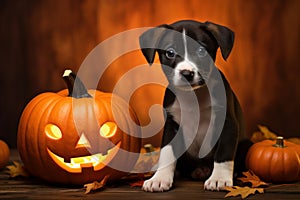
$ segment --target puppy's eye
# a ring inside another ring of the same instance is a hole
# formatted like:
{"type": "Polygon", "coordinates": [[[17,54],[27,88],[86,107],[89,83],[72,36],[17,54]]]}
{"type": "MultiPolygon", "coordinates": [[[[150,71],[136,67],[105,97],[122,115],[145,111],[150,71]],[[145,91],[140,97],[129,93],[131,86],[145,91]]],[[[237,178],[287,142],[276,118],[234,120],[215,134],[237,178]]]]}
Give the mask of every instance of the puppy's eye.
{"type": "Polygon", "coordinates": [[[197,53],[199,57],[203,57],[206,56],[207,52],[205,48],[204,47],[200,47],[197,49],[197,53]]]}
{"type": "Polygon", "coordinates": [[[176,54],[176,51],[172,48],[170,48],[166,50],[166,56],[168,59],[172,59],[175,58],[176,54]]]}

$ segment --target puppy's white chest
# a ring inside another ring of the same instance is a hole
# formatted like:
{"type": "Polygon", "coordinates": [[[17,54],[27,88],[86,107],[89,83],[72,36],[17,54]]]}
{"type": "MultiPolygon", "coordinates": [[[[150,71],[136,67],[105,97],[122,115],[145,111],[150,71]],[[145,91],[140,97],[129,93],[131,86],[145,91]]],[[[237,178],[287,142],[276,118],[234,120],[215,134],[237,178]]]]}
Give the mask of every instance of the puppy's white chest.
{"type": "Polygon", "coordinates": [[[206,97],[204,98],[200,98],[195,95],[191,96],[185,92],[178,92],[176,95],[177,98],[173,104],[168,108],[168,112],[173,116],[173,120],[180,125],[181,129],[182,128],[185,146],[190,154],[196,157],[198,154],[209,125],[210,119],[210,104],[206,97]]]}

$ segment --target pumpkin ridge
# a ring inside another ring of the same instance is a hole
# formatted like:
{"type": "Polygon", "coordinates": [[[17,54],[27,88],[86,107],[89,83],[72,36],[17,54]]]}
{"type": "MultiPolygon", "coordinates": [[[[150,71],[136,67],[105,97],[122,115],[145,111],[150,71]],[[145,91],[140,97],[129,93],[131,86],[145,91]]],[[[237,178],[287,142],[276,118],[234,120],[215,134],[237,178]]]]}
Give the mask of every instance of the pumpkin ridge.
{"type": "MultiPolygon", "coordinates": [[[[36,105],[35,102],[41,100],[38,98],[47,98],[47,95],[49,94],[44,93],[37,96],[33,99],[27,105],[24,109],[19,121],[20,121],[18,128],[17,146],[19,153],[20,151],[20,156],[23,157],[22,152],[24,151],[23,149],[28,145],[22,145],[22,144],[27,142],[25,133],[27,132],[27,123],[23,123],[23,120],[21,119],[28,119],[31,115],[32,110],[33,110],[36,105]],[[24,134],[21,134],[21,132],[24,132],[24,134]]],[[[23,159],[24,159],[23,161],[27,162],[27,158],[24,157],[23,159]]]]}
{"type": "Polygon", "coordinates": [[[263,180],[268,182],[277,183],[299,181],[300,179],[300,159],[299,154],[300,146],[296,144],[290,143],[288,141],[284,141],[285,145],[284,148],[278,146],[274,146],[274,141],[269,140],[265,140],[254,144],[249,150],[247,154],[246,165],[251,170],[256,174],[263,180]]]}
{"type": "MultiPolygon", "coordinates": [[[[74,112],[74,100],[79,101],[84,101],[84,99],[76,99],[69,97],[64,97],[54,107],[51,112],[54,113],[58,113],[59,110],[61,110],[60,113],[65,113],[58,116],[62,119],[68,119],[66,120],[59,120],[59,124],[55,125],[58,125],[60,129],[62,126],[63,133],[63,136],[62,141],[59,142],[64,145],[64,149],[60,148],[59,152],[55,150],[58,146],[53,144],[52,142],[47,146],[50,150],[57,154],[61,157],[63,157],[66,159],[66,155],[70,154],[70,152],[74,152],[71,154],[77,154],[77,153],[73,151],[73,147],[75,147],[76,146],[81,134],[79,129],[81,120],[76,119],[76,115],[74,112]],[[72,128],[72,132],[71,130],[65,131],[63,127],[68,127],[68,130],[72,128]],[[69,138],[67,141],[63,138],[69,138]],[[62,111],[63,109],[67,110],[63,112],[62,111]]],[[[48,122],[55,123],[57,117],[55,116],[51,116],[48,120],[48,122]]],[[[83,102],[81,102],[76,106],[82,107],[83,102]]],[[[84,119],[89,119],[86,115],[85,117],[81,117],[84,119]]],[[[83,112],[84,115],[87,112],[83,112]]],[[[72,157],[71,155],[68,156],[72,157]]],[[[88,124],[85,125],[88,126],[88,124]]]]}
{"type": "MultiPolygon", "coordinates": [[[[57,126],[61,129],[61,127],[64,127],[68,125],[68,121],[62,120],[59,122],[63,124],[59,124],[55,123],[55,119],[51,119],[56,117],[55,115],[53,118],[53,114],[51,113],[59,113],[59,117],[62,118],[66,119],[70,119],[69,115],[71,108],[70,104],[67,102],[71,101],[69,99],[65,100],[66,97],[58,96],[57,100],[56,101],[52,101],[52,103],[45,108],[45,112],[43,114],[41,118],[44,119],[48,119],[40,123],[44,125],[39,127],[41,133],[45,134],[45,124],[53,124],[57,126]],[[62,111],[63,107],[67,111],[63,112],[62,111]]],[[[48,148],[49,148],[48,143],[49,138],[46,136],[45,144],[42,145],[45,146],[48,148]]],[[[48,159],[47,158],[44,162],[46,166],[47,165],[48,159]]],[[[62,133],[63,137],[65,133],[63,131],[62,133]]],[[[68,151],[68,149],[65,150],[68,151]]]]}
{"type": "MultiPolygon", "coordinates": [[[[282,154],[282,159],[280,164],[281,164],[283,167],[286,160],[287,158],[288,160],[289,156],[286,152],[286,155],[283,151],[282,154]]],[[[282,172],[283,170],[283,174],[284,176],[286,180],[288,175],[287,168],[283,168],[282,172]]],[[[286,146],[285,147],[286,149],[286,146]]]]}
{"type": "MultiPolygon", "coordinates": [[[[134,113],[132,109],[130,109],[130,105],[126,103],[126,102],[121,99],[122,105],[114,105],[119,109],[117,109],[120,113],[121,111],[122,116],[126,115],[126,117],[130,118],[130,120],[124,120],[122,117],[122,122],[120,123],[125,124],[126,124],[127,129],[126,130],[122,130],[132,137],[137,137],[137,136],[130,133],[134,133],[139,134],[139,131],[130,129],[133,127],[135,129],[137,125],[140,125],[135,123],[134,122],[134,121],[138,122],[137,116],[132,113],[134,113]],[[127,109],[126,111],[121,107],[127,107],[127,109]],[[134,124],[133,125],[130,123],[134,123],[134,124]],[[125,123],[123,122],[125,121],[125,123]]],[[[118,114],[114,113],[113,114],[114,116],[112,117],[118,116],[118,114]]],[[[119,117],[118,119],[120,120],[119,117]]]]}
{"type": "Polygon", "coordinates": [[[5,143],[6,142],[0,139],[0,170],[6,166],[9,160],[10,156],[10,153],[9,146],[5,143]]]}
{"type": "MultiPolygon", "coordinates": [[[[37,133],[35,142],[36,142],[35,146],[38,146],[36,154],[38,154],[37,159],[40,159],[41,164],[40,164],[43,168],[43,166],[47,166],[45,160],[44,162],[43,156],[42,156],[45,150],[41,148],[39,148],[40,145],[42,146],[45,146],[46,141],[44,140],[40,140],[40,138],[41,134],[45,134],[44,131],[44,129],[41,130],[41,125],[43,121],[39,121],[37,127],[37,133]],[[40,144],[42,143],[43,143],[42,145],[40,144]]],[[[49,106],[50,108],[54,101],[52,98],[50,102],[47,98],[47,101],[49,101],[49,103],[45,105],[43,103],[43,109],[39,112],[41,112],[39,119],[44,119],[44,118],[46,114],[44,113],[50,113],[49,110],[49,106]]],[[[44,176],[38,172],[40,171],[38,170],[37,170],[37,173],[39,173],[39,176],[44,176]]],[[[59,100],[60,99],[55,99],[55,102],[58,102],[59,100]]]]}
{"type": "MultiPolygon", "coordinates": [[[[122,149],[126,149],[124,147],[128,146],[131,147],[132,145],[130,143],[130,138],[128,138],[128,131],[130,130],[126,129],[128,130],[123,130],[125,125],[124,122],[125,121],[126,121],[125,124],[126,122],[126,127],[131,127],[129,126],[128,125],[128,121],[123,119],[122,117],[120,122],[120,118],[118,118],[118,121],[117,122],[122,124],[123,127],[121,129],[119,123],[118,125],[119,127],[125,134],[122,135],[122,140],[124,141],[121,147],[122,149]]],[[[111,106],[116,108],[112,109],[112,114],[113,116],[111,117],[115,118],[116,114],[114,112],[118,111],[119,116],[124,116],[123,110],[121,109],[121,105],[117,104],[113,104],[113,102],[111,102],[111,106]],[[119,112],[121,112],[121,114],[120,114],[120,113],[119,112]]],[[[121,102],[123,103],[122,100],[121,102]]],[[[115,96],[114,98],[116,98],[115,96]]]]}
{"type": "MultiPolygon", "coordinates": [[[[102,111],[104,107],[105,113],[107,115],[106,118],[110,120],[114,120],[113,116],[110,114],[111,110],[111,105],[109,101],[110,98],[108,97],[103,98],[102,95],[100,96],[98,96],[98,94],[96,99],[96,95],[94,99],[95,104],[94,105],[95,115],[96,113],[97,112],[102,115],[103,114],[103,110],[101,114],[101,109],[102,111]]],[[[107,122],[107,121],[108,120],[104,121],[107,122]]],[[[96,117],[97,119],[97,116],[96,117]]]]}
{"type": "MultiPolygon", "coordinates": [[[[289,160],[291,160],[293,159],[289,157],[293,157],[290,155],[295,154],[293,156],[297,158],[298,158],[296,162],[295,160],[295,163],[298,163],[299,167],[300,165],[300,156],[297,151],[293,151],[291,149],[290,152],[292,153],[288,154],[289,158],[289,160]]],[[[300,180],[300,167],[297,168],[299,169],[294,173],[298,175],[295,177],[299,177],[295,179],[300,180]]]]}
{"type": "Polygon", "coordinates": [[[277,181],[275,177],[274,179],[274,174],[282,174],[283,176],[285,175],[284,170],[284,168],[277,167],[280,166],[284,166],[284,162],[283,157],[284,159],[284,154],[282,150],[282,147],[278,147],[272,146],[271,148],[275,148],[275,152],[274,149],[272,151],[272,157],[269,159],[271,160],[270,171],[269,177],[271,177],[270,181],[275,182],[277,181]],[[277,150],[279,151],[276,151],[277,150]]]}
{"type": "MultiPolygon", "coordinates": [[[[47,98],[48,98],[49,94],[53,94],[51,93],[44,93],[42,94],[41,94],[37,96],[31,101],[27,105],[24,110],[20,118],[20,122],[22,122],[21,118],[26,118],[26,119],[30,117],[32,112],[32,110],[34,110],[37,104],[41,101],[47,98]]],[[[20,123],[18,128],[20,131],[25,130],[22,126],[25,124],[21,123],[20,123]]],[[[27,127],[26,123],[25,126],[26,127],[27,127]]]]}
{"type": "Polygon", "coordinates": [[[98,120],[96,116],[94,105],[94,101],[90,100],[92,101],[85,102],[87,101],[84,102],[85,112],[84,112],[86,120],[87,119],[89,119],[86,125],[89,127],[94,127],[96,123],[97,130],[95,132],[87,135],[91,135],[90,138],[92,138],[92,139],[99,135],[100,126],[98,120]]]}
{"type": "MultiPolygon", "coordinates": [[[[279,166],[279,164],[281,165],[283,160],[282,159],[282,152],[280,150],[283,148],[279,147],[274,147],[273,144],[272,146],[268,148],[270,149],[267,148],[269,152],[271,155],[270,159],[269,157],[270,166],[268,171],[268,173],[269,171],[268,176],[271,177],[270,181],[275,181],[273,177],[274,172],[275,171],[273,170],[278,168],[275,166],[279,166]],[[275,148],[275,149],[280,148],[279,151],[274,152],[274,149],[275,148]],[[279,160],[277,159],[280,158],[279,160]]],[[[281,172],[282,174],[282,171],[281,172]]]]}
{"type": "Polygon", "coordinates": [[[106,175],[110,175],[109,181],[118,179],[127,174],[121,171],[129,172],[134,166],[137,160],[137,154],[132,155],[132,152],[140,152],[140,138],[132,137],[117,127],[117,134],[109,138],[112,144],[123,144],[121,151],[114,151],[116,154],[110,156],[108,161],[100,156],[94,158],[103,163],[103,168],[93,168],[92,157],[87,157],[91,154],[81,147],[76,149],[76,145],[71,145],[77,140],[79,131],[87,134],[87,140],[97,129],[97,137],[92,136],[90,147],[94,148],[91,153],[97,152],[96,154],[103,152],[109,153],[110,147],[102,138],[99,132],[101,127],[108,121],[115,123],[114,117],[112,113],[112,107],[116,108],[116,113],[126,129],[135,135],[136,127],[132,126],[131,122],[127,121],[129,114],[134,122],[138,125],[138,119],[133,110],[123,106],[125,101],[118,97],[112,106],[112,93],[106,93],[96,90],[88,90],[94,95],[94,99],[90,98],[76,98],[67,96],[67,90],[63,90],[56,93],[43,93],[30,101],[23,112],[19,122],[18,141],[18,149],[25,166],[31,174],[46,181],[64,184],[82,184],[96,180],[100,180],[106,175]],[[53,159],[47,150],[50,145],[62,155],[61,158],[53,159]],[[67,168],[61,168],[63,162],[59,165],[57,161],[63,161],[72,161],[65,166],[68,166],[73,169],[80,167],[83,173],[78,173],[67,168]],[[73,110],[72,101],[79,101],[81,108],[73,110]],[[75,127],[74,119],[80,119],[78,126],[78,132],[75,127]],[[53,129],[49,124],[55,125],[53,129]],[[89,154],[86,156],[80,157],[84,154],[89,154]],[[55,137],[55,141],[50,139],[55,137]],[[45,131],[46,126],[48,135],[45,131]],[[96,124],[93,120],[96,120],[96,124]],[[48,137],[49,135],[54,137],[48,137]],[[92,106],[94,104],[98,105],[92,106]]]}
{"type": "MultiPolygon", "coordinates": [[[[105,122],[111,121],[116,122],[116,121],[113,115],[113,108],[112,110],[113,105],[111,101],[111,94],[104,94],[106,93],[99,94],[99,93],[97,90],[95,97],[97,94],[97,98],[95,98],[95,105],[98,112],[101,113],[100,110],[104,108],[107,120],[102,122],[103,123],[107,123],[105,122]]],[[[125,133],[123,130],[120,131],[124,132],[124,133],[119,136],[121,136],[120,141],[122,141],[120,148],[122,148],[122,150],[125,143],[123,135],[125,133]]],[[[114,144],[113,142],[109,140],[109,144],[110,142],[113,146],[114,144]]],[[[116,123],[118,127],[118,129],[120,129],[119,124],[116,123]]],[[[102,114],[103,116],[103,113],[102,114]]]]}
{"type": "MultiPolygon", "coordinates": [[[[272,157],[270,158],[265,158],[266,151],[270,152],[269,151],[268,148],[263,148],[265,149],[260,149],[259,153],[260,151],[260,153],[258,157],[258,159],[262,159],[265,162],[266,162],[270,163],[272,159],[272,157]]],[[[270,174],[271,173],[269,168],[265,168],[265,163],[260,163],[262,164],[258,163],[257,164],[259,167],[260,171],[262,171],[261,174],[264,173],[268,174],[269,176],[270,174]]]]}
{"type": "MultiPolygon", "coordinates": [[[[131,120],[125,120],[125,122],[127,126],[128,127],[126,131],[128,132],[127,135],[127,137],[129,137],[128,141],[131,148],[130,147],[130,152],[139,153],[141,152],[139,151],[135,151],[136,147],[134,147],[134,141],[137,137],[140,140],[140,126],[138,118],[135,114],[135,113],[131,107],[130,107],[129,103],[127,104],[127,102],[123,101],[125,105],[126,106],[127,106],[127,113],[125,113],[130,115],[128,116],[127,117],[131,120]],[[133,124],[133,125],[131,124],[132,122],[133,124]]],[[[139,146],[138,149],[142,148],[139,146]]],[[[142,142],[138,143],[140,144],[142,142]]],[[[125,112],[124,110],[123,112],[125,112]]]]}
{"type": "MultiPolygon", "coordinates": [[[[34,141],[37,143],[33,146],[37,146],[36,154],[38,154],[37,158],[39,158],[41,163],[40,162],[41,167],[44,167],[48,165],[48,159],[45,160],[43,156],[46,150],[47,149],[40,148],[40,146],[47,146],[44,144],[48,143],[44,140],[40,139],[40,137],[45,138],[44,135],[45,133],[44,128],[46,127],[42,127],[42,125],[44,122],[45,115],[49,116],[51,114],[53,107],[55,107],[60,101],[61,99],[62,98],[54,93],[50,100],[48,99],[46,100],[50,102],[49,103],[45,105],[43,103],[42,107],[39,119],[43,119],[38,122],[37,129],[36,139],[34,141]]],[[[40,175],[38,176],[42,176],[44,175],[40,173],[40,170],[35,171],[40,175]]]]}
{"type": "MultiPolygon", "coordinates": [[[[35,135],[29,134],[25,134],[30,131],[28,131],[30,127],[27,125],[31,123],[26,123],[24,129],[20,129],[20,131],[24,132],[24,134],[17,134],[22,136],[22,140],[19,140],[23,143],[22,144],[25,142],[25,145],[18,145],[23,147],[20,151],[19,149],[20,155],[22,158],[23,162],[28,163],[30,163],[30,157],[23,156],[23,152],[29,152],[33,151],[34,154],[35,152],[36,146],[31,142],[36,141],[35,139],[35,135]]],[[[36,100],[35,105],[33,101],[33,103],[29,103],[28,107],[26,107],[24,113],[28,114],[28,117],[25,116],[21,116],[21,120],[20,121],[22,122],[24,117],[26,117],[26,118],[28,122],[33,121],[33,123],[37,123],[35,120],[35,110],[40,110],[36,108],[43,107],[44,100],[46,102],[48,102],[49,95],[50,96],[52,97],[54,94],[55,93],[45,93],[41,95],[39,95],[33,100],[36,100]],[[42,99],[38,99],[41,97],[42,97],[42,99]]],[[[34,166],[34,171],[38,170],[38,167],[34,166]]]]}

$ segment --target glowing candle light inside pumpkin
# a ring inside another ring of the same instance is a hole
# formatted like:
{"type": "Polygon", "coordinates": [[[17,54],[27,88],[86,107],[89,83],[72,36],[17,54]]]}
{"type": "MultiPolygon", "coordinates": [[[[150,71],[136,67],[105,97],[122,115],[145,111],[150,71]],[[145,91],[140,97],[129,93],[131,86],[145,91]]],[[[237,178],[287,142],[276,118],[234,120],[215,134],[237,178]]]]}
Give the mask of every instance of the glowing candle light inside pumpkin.
{"type": "Polygon", "coordinates": [[[105,138],[110,138],[114,136],[117,130],[117,125],[113,122],[106,122],[100,129],[100,135],[105,138]]]}
{"type": "Polygon", "coordinates": [[[51,124],[47,124],[45,128],[45,131],[47,136],[52,139],[57,140],[61,138],[62,138],[62,133],[60,129],[55,125],[51,124]]]}

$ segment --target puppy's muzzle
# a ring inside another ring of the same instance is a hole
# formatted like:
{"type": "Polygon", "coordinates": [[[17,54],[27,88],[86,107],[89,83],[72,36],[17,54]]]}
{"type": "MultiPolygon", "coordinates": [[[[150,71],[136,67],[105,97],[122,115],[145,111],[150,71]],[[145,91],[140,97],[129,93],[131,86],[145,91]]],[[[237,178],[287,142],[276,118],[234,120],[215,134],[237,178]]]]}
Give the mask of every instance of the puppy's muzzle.
{"type": "Polygon", "coordinates": [[[195,73],[195,72],[190,70],[184,69],[185,70],[181,70],[180,73],[182,77],[182,79],[184,79],[188,81],[189,82],[193,81],[195,73]]]}
{"type": "Polygon", "coordinates": [[[181,78],[183,81],[187,81],[193,85],[204,85],[205,83],[204,79],[203,78],[200,73],[195,74],[197,73],[196,72],[191,70],[185,69],[181,70],[180,71],[181,78]]]}

